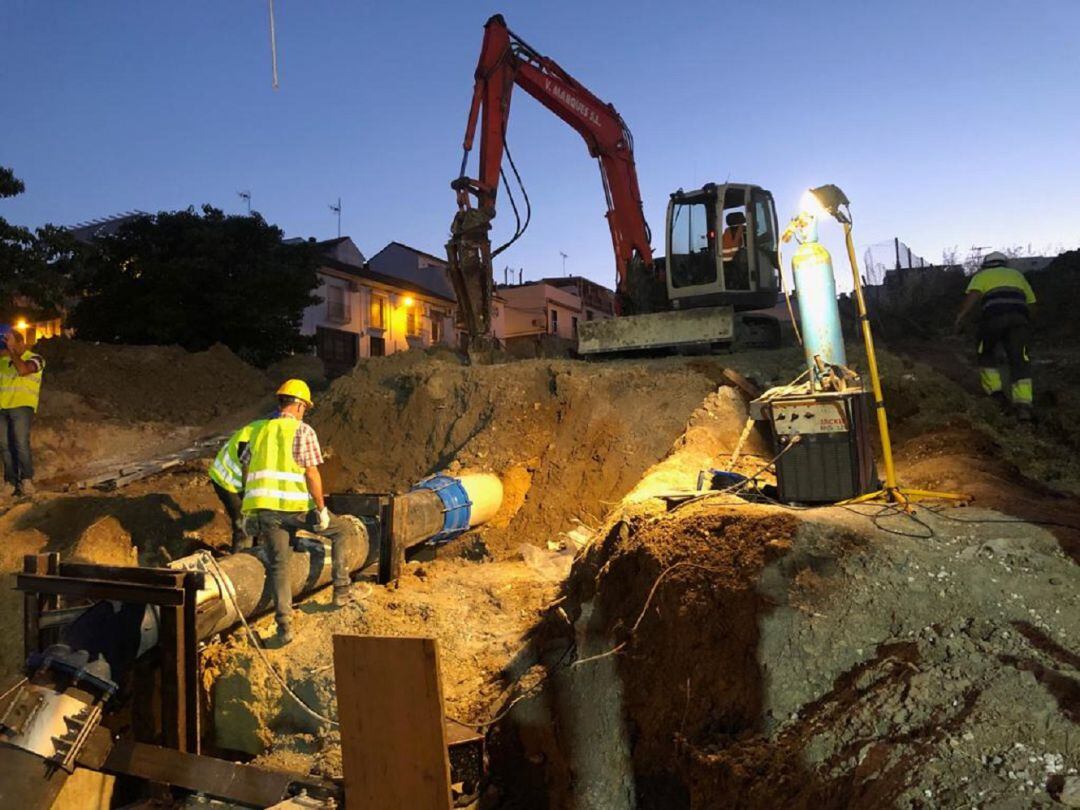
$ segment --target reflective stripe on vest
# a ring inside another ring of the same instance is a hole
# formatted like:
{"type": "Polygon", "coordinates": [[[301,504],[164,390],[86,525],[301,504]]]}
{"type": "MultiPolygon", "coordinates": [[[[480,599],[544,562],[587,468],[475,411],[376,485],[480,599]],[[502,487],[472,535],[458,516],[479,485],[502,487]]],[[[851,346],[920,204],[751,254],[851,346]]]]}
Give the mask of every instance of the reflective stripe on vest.
{"type": "Polygon", "coordinates": [[[293,446],[296,433],[302,423],[298,420],[290,418],[276,418],[266,422],[265,426],[256,432],[249,444],[249,459],[245,478],[242,511],[246,513],[258,510],[267,510],[289,512],[305,512],[313,509],[315,505],[309,494],[304,471],[296,462],[293,455],[293,446]]]}
{"type": "Polygon", "coordinates": [[[250,442],[252,435],[267,423],[267,419],[259,419],[237,430],[220,449],[214,459],[208,471],[209,477],[225,491],[238,494],[243,488],[243,471],[239,456],[239,444],[250,442]]]}
{"type": "Polygon", "coordinates": [[[1024,290],[1013,287],[995,287],[983,294],[981,305],[981,312],[987,315],[993,315],[1013,312],[1027,316],[1029,311],[1024,290]]]}
{"type": "Polygon", "coordinates": [[[24,362],[36,356],[42,364],[42,369],[26,376],[20,376],[17,370],[9,357],[5,356],[0,360],[0,409],[10,409],[20,407],[30,407],[36,412],[38,408],[44,360],[30,351],[25,351],[21,357],[24,362]]]}

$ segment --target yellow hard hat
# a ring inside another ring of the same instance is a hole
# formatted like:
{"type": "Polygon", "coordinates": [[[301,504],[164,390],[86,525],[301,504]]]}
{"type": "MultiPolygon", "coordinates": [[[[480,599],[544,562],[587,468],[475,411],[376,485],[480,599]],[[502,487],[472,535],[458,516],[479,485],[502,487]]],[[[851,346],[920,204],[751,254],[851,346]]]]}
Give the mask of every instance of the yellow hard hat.
{"type": "Polygon", "coordinates": [[[276,392],[277,396],[288,396],[302,401],[310,407],[312,406],[311,392],[307,383],[299,379],[289,379],[284,382],[276,392]]]}

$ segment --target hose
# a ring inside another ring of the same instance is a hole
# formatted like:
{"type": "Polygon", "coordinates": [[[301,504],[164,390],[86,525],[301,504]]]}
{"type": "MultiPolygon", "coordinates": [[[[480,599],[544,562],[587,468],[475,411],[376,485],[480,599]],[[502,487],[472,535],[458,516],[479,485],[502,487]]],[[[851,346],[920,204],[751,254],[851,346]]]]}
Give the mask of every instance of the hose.
{"type": "Polygon", "coordinates": [[[266,668],[281,687],[283,691],[295,701],[299,707],[311,716],[334,728],[339,727],[339,723],[319,713],[304,701],[288,684],[272,665],[266,656],[257,636],[233,597],[232,590],[226,586],[227,577],[221,570],[216,560],[207,552],[203,552],[205,561],[213,568],[212,575],[216,580],[219,591],[228,598],[240,619],[249,641],[260,659],[266,668]]]}
{"type": "Polygon", "coordinates": [[[779,267],[779,275],[781,287],[784,294],[789,315],[798,342],[800,346],[804,345],[801,335],[800,330],[795,317],[791,301],[790,292],[784,276],[784,268],[782,254],[782,242],[778,242],[777,247],[777,252],[779,267]]]}

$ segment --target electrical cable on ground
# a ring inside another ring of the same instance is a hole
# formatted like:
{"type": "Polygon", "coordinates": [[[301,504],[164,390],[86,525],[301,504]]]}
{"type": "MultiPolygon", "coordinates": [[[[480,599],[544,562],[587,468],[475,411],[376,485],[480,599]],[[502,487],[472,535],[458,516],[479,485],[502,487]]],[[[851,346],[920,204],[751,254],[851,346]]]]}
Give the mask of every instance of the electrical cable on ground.
{"type": "Polygon", "coordinates": [[[981,523],[996,524],[1024,523],[1032,525],[1062,528],[1076,531],[1080,531],[1080,526],[1051,520],[1012,518],[990,518],[974,519],[958,518],[945,514],[944,508],[927,508],[930,512],[944,519],[959,523],[977,524],[981,523]]]}
{"type": "Polygon", "coordinates": [[[571,643],[554,664],[547,668],[544,674],[538,679],[536,683],[526,689],[512,700],[497,713],[481,722],[468,722],[447,714],[447,718],[461,725],[480,730],[490,727],[508,715],[515,705],[537,692],[541,686],[545,684],[566,659],[576,645],[571,643]]]}
{"type": "Polygon", "coordinates": [[[208,552],[204,552],[205,559],[209,561],[214,570],[213,574],[220,593],[227,596],[232,606],[236,610],[246,634],[256,653],[267,669],[282,688],[301,708],[313,717],[333,727],[339,727],[339,723],[321,714],[311,707],[298,695],[291,688],[282,675],[278,673],[266,656],[258,637],[239,608],[231,592],[226,586],[227,579],[215,560],[208,552]]]}
{"type": "Polygon", "coordinates": [[[717,574],[723,574],[723,570],[687,561],[680,561],[668,567],[657,577],[652,586],[642,609],[625,640],[614,647],[605,652],[576,660],[569,666],[574,667],[614,655],[626,647],[633,639],[635,633],[644,619],[650,605],[662,581],[672,572],[682,567],[694,568],[717,574]]]}
{"type": "Polygon", "coordinates": [[[727,494],[736,494],[750,483],[756,481],[759,475],[774,466],[776,461],[780,459],[786,452],[799,443],[801,437],[796,435],[791,442],[784,447],[779,453],[743,481],[720,490],[711,490],[683,501],[671,508],[668,513],[673,512],[687,505],[700,502],[715,496],[727,494]]]}

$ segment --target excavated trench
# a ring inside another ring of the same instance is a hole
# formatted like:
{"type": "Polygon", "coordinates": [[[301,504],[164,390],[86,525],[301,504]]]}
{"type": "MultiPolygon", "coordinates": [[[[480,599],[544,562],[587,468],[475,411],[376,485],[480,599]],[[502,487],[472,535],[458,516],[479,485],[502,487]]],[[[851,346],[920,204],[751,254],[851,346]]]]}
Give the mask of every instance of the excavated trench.
{"type": "MultiPolygon", "coordinates": [[[[396,588],[375,588],[344,611],[330,611],[319,597],[300,606],[295,645],[267,653],[297,693],[324,715],[335,713],[329,637],[336,632],[434,636],[439,642],[447,715],[488,729],[489,775],[479,808],[877,807],[981,806],[986,796],[1010,797],[1021,787],[1048,800],[1056,782],[1080,763],[1069,742],[1079,681],[1069,649],[1080,626],[1080,607],[1059,597],[1080,581],[1052,537],[1029,525],[994,526],[994,553],[984,552],[980,531],[928,514],[933,540],[913,535],[903,517],[877,521],[842,510],[796,512],[722,496],[670,509],[662,495],[694,487],[698,472],[728,458],[746,422],[743,394],[722,385],[722,365],[710,359],[601,364],[539,360],[477,369],[445,358],[409,358],[369,364],[335,385],[321,403],[317,426],[334,451],[338,487],[389,489],[439,468],[498,470],[504,481],[505,507],[489,524],[439,550],[434,559],[411,563],[396,588]],[[1036,645],[1017,629],[1037,614],[1036,645]],[[1030,573],[1004,580],[1001,565],[1030,573]],[[387,453],[386,435],[403,437],[387,453]],[[1008,774],[1026,774],[1020,786],[1008,774]]],[[[339,738],[288,699],[236,638],[210,653],[219,745],[279,767],[337,776],[341,768],[339,738]]],[[[771,455],[763,437],[751,432],[737,470],[756,473],[771,455]]],[[[774,357],[775,376],[741,356],[739,370],[767,384],[788,378],[774,357]]]]}
{"type": "MultiPolygon", "coordinates": [[[[1080,604],[1061,589],[1080,583],[1080,576],[1052,535],[1023,523],[995,525],[989,537],[944,517],[923,517],[933,535],[890,536],[857,515],[835,509],[808,515],[717,498],[667,512],[629,510],[573,567],[558,608],[533,630],[531,648],[545,675],[489,734],[492,782],[481,808],[643,808],[1050,807],[1080,769],[1075,739],[1080,691],[1077,625],[1080,604]]],[[[894,515],[882,524],[894,532],[916,525],[894,515]]]]}
{"type": "MultiPolygon", "coordinates": [[[[703,454],[733,447],[747,416],[741,396],[729,388],[718,389],[725,366],[713,360],[664,360],[601,364],[560,361],[524,361],[492,366],[465,366],[453,356],[401,356],[368,363],[334,384],[320,402],[314,422],[324,443],[334,450],[326,475],[333,490],[390,491],[437,470],[483,470],[499,473],[504,487],[503,509],[483,527],[436,551],[433,559],[408,565],[400,582],[392,589],[359,587],[363,597],[343,611],[330,611],[319,596],[300,607],[295,623],[296,642],[288,649],[266,653],[321,715],[336,712],[329,658],[333,632],[429,635],[439,640],[447,714],[477,724],[498,710],[514,679],[513,670],[531,657],[527,635],[556,599],[579,545],[601,529],[612,510],[677,443],[687,443],[687,425],[702,422],[725,427],[703,454]]],[[[217,745],[223,750],[255,755],[265,764],[335,773],[340,766],[336,735],[286,697],[240,638],[233,637],[207,651],[206,666],[211,675],[217,745]]]]}
{"type": "MultiPolygon", "coordinates": [[[[410,353],[365,363],[321,397],[314,424],[333,455],[325,475],[334,490],[395,491],[436,470],[498,472],[504,484],[503,509],[488,524],[409,564],[395,587],[357,586],[355,603],[334,611],[325,592],[297,605],[294,645],[264,654],[311,709],[335,717],[331,641],[334,632],[430,636],[438,639],[447,715],[488,728],[489,776],[477,808],[945,807],[1003,805],[1049,807],[1080,763],[1074,740],[1080,700],[1080,577],[1054,537],[1028,524],[966,524],[927,513],[928,536],[914,536],[904,518],[868,519],[842,510],[795,512],[723,496],[670,509],[660,495],[694,486],[699,471],[727,458],[742,432],[747,411],[742,393],[723,385],[723,368],[733,367],[764,385],[785,381],[799,358],[781,353],[723,358],[650,360],[607,364],[541,360],[469,368],[452,356],[410,353]]],[[[240,633],[206,647],[203,663],[217,750],[283,769],[334,776],[342,769],[338,733],[287,698],[240,633]]],[[[196,517],[201,536],[228,538],[202,476],[178,473],[152,485],[168,492],[165,517],[180,552],[196,517]]],[[[136,545],[144,562],[154,562],[163,520],[156,506],[147,525],[120,519],[125,551],[136,545]]],[[[4,517],[15,537],[37,542],[58,501],[4,517]]],[[[752,432],[737,469],[755,473],[771,453],[752,432]]],[[[270,636],[272,623],[262,619],[254,630],[270,636]]]]}

